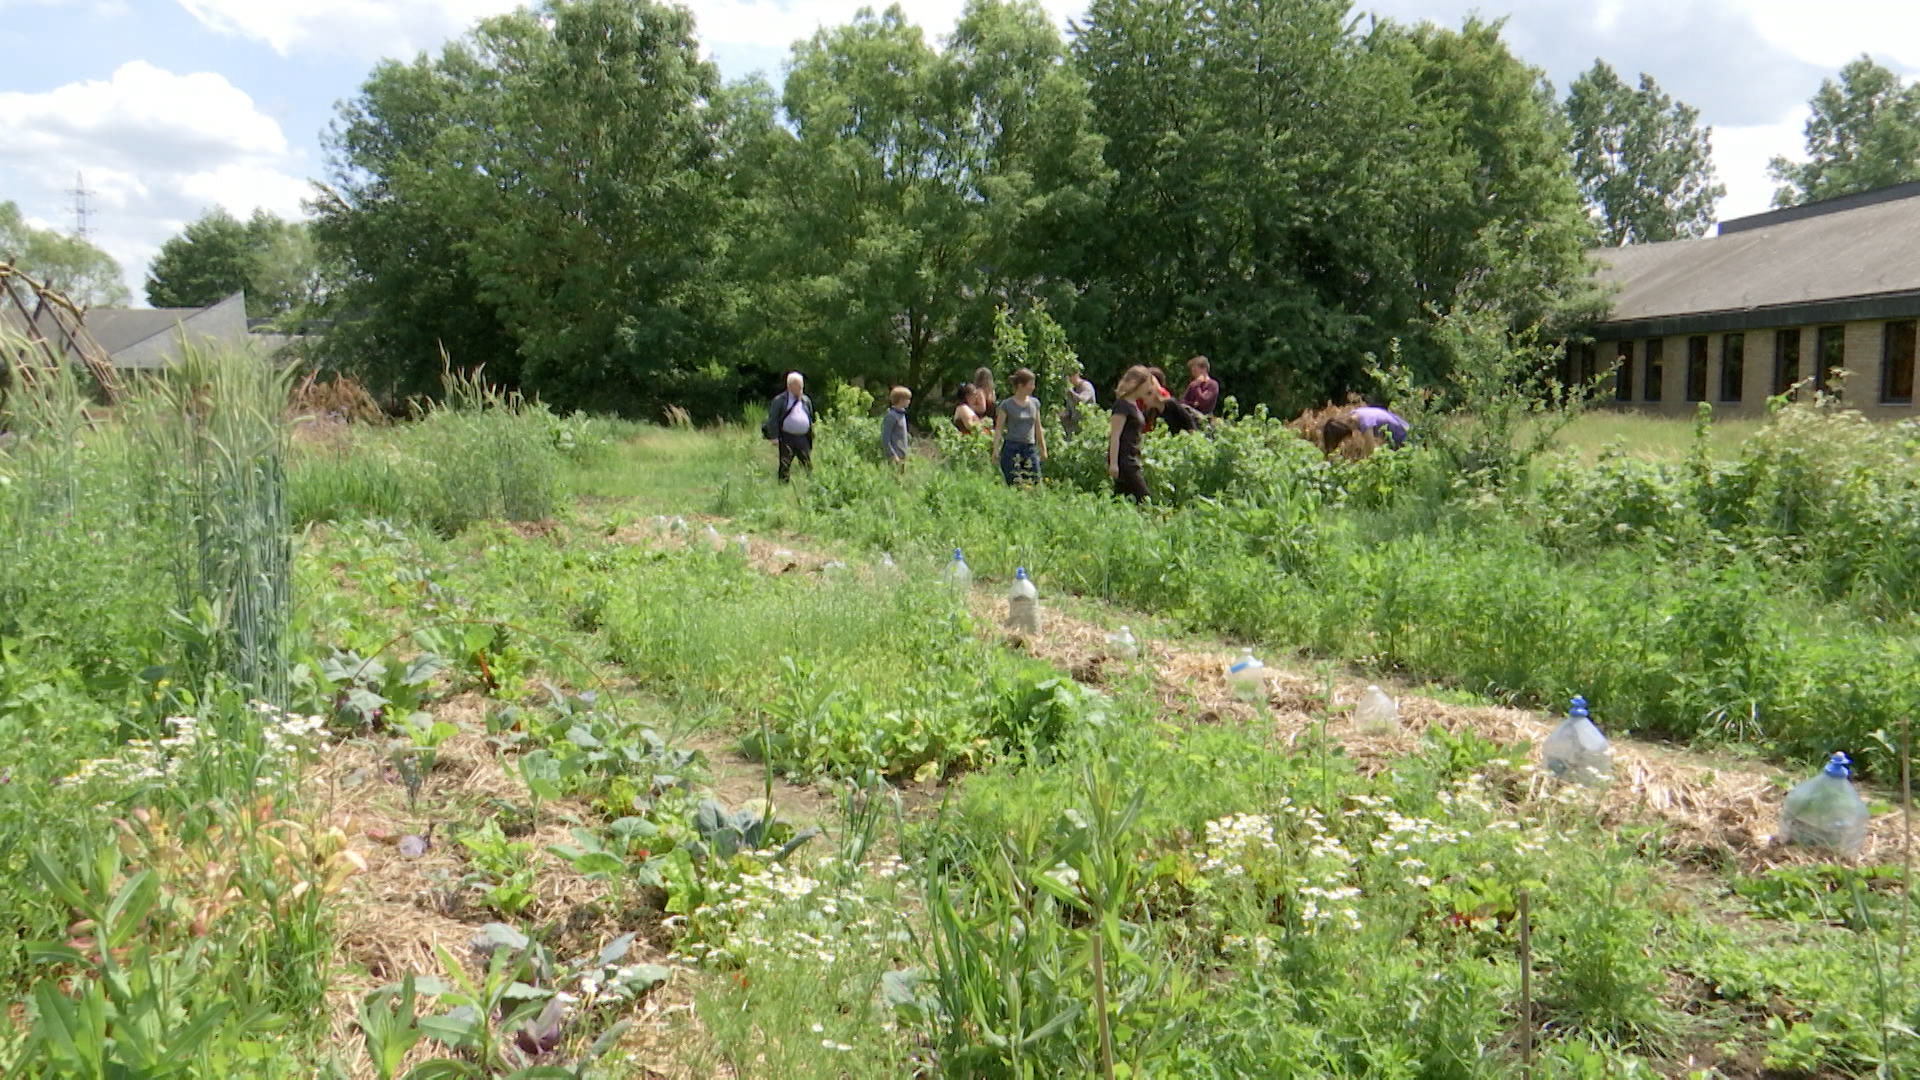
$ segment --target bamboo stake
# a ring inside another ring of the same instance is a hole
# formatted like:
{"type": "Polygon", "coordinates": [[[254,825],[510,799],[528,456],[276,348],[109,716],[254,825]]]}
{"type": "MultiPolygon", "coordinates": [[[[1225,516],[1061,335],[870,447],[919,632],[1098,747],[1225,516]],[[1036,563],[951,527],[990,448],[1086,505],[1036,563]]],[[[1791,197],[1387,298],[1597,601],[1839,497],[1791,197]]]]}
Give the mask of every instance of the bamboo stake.
{"type": "Polygon", "coordinates": [[[1517,902],[1518,908],[1521,979],[1522,1060],[1523,1076],[1527,1080],[1532,1080],[1533,1070],[1533,1028],[1531,1010],[1532,980],[1529,891],[1524,887],[1518,890],[1517,902]]]}

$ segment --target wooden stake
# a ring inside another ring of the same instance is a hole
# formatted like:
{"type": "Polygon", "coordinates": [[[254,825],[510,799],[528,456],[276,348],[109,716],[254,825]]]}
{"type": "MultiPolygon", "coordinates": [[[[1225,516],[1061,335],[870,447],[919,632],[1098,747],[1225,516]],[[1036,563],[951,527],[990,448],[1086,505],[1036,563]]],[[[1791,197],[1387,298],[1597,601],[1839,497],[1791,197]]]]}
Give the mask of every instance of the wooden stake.
{"type": "Polygon", "coordinates": [[[1531,1011],[1532,981],[1529,891],[1522,886],[1517,893],[1521,982],[1522,1062],[1524,1079],[1531,1080],[1533,1057],[1533,1028],[1531,1011]]]}

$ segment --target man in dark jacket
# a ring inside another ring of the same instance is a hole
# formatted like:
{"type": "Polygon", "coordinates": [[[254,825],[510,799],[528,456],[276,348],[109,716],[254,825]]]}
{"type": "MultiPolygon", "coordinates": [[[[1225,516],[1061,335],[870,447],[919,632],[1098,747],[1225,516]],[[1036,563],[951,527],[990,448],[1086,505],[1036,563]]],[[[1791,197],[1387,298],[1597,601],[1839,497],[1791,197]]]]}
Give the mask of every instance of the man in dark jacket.
{"type": "Polygon", "coordinates": [[[791,466],[796,459],[810,472],[815,414],[814,405],[804,391],[804,379],[800,373],[792,372],[787,375],[786,390],[772,399],[767,420],[763,425],[763,436],[778,443],[779,456],[778,477],[784,483],[789,481],[791,466]]]}

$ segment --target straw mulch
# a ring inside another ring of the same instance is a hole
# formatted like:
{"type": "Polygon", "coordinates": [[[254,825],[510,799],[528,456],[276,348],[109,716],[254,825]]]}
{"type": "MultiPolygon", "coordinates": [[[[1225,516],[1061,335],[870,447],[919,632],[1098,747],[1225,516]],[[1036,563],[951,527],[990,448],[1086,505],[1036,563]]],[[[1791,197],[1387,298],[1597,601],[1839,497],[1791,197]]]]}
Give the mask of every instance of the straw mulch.
{"type": "MultiPolygon", "coordinates": [[[[524,786],[485,738],[484,698],[463,693],[434,705],[432,715],[461,729],[439,747],[436,765],[420,786],[416,811],[409,811],[404,781],[387,759],[381,740],[356,740],[341,745],[311,776],[316,798],[330,820],[349,822],[355,846],[367,859],[367,871],[354,877],[337,901],[339,958],[345,971],[329,997],[333,1037],[358,1075],[368,1075],[355,1018],[360,999],[373,988],[400,980],[406,973],[446,975],[435,947],[445,950],[475,971],[481,964],[468,943],[483,924],[496,921],[556,928],[565,960],[598,948],[625,930],[641,929],[628,962],[660,962],[665,939],[657,925],[629,925],[638,908],[626,911],[627,923],[603,908],[607,888],[575,873],[569,865],[546,852],[546,845],[570,842],[569,826],[593,819],[590,809],[572,802],[542,805],[540,828],[514,840],[534,843],[538,898],[529,910],[509,921],[479,905],[460,881],[467,871],[465,852],[449,832],[497,799],[517,806],[526,803],[524,786]],[[401,856],[396,843],[405,834],[422,835],[436,825],[427,854],[412,859],[401,856]]],[[[671,1001],[672,985],[654,994],[671,1001]]]]}
{"type": "MultiPolygon", "coordinates": [[[[1590,798],[1601,821],[1610,826],[1633,823],[1660,825],[1665,851],[1684,862],[1739,865],[1751,871],[1785,864],[1829,861],[1821,854],[1777,844],[1773,835],[1783,794],[1798,778],[1752,762],[1727,760],[1614,737],[1615,779],[1599,792],[1563,792],[1545,771],[1530,771],[1515,804],[1590,798]]],[[[1364,774],[1379,772],[1418,747],[1423,733],[1435,727],[1454,734],[1466,729],[1498,744],[1539,746],[1560,720],[1516,708],[1455,706],[1408,694],[1399,698],[1402,731],[1391,735],[1362,734],[1339,714],[1327,720],[1328,730],[1364,774]]],[[[1255,706],[1232,697],[1224,681],[1230,653],[1195,651],[1171,642],[1141,641],[1142,662],[1153,672],[1154,692],[1168,712],[1199,722],[1257,718],[1255,706]]],[[[1108,629],[1049,609],[1040,636],[1006,633],[1020,647],[1072,673],[1077,680],[1098,685],[1122,663],[1107,657],[1108,629]]],[[[1267,714],[1278,738],[1290,747],[1322,721],[1325,686],[1319,679],[1269,666],[1267,714]]],[[[1899,862],[1905,841],[1902,816],[1880,814],[1871,822],[1863,862],[1899,862]]],[[[1006,602],[980,593],[974,599],[976,614],[990,625],[1004,627],[1006,602]]],[[[1366,685],[1342,674],[1335,681],[1335,709],[1353,705],[1366,685]]]]}

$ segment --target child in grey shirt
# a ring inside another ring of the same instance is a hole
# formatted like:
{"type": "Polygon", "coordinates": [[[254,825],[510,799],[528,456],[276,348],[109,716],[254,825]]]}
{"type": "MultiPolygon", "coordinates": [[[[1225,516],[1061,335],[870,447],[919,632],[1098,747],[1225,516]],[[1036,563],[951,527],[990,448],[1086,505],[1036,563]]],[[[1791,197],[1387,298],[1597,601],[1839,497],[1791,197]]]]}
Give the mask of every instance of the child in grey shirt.
{"type": "Polygon", "coordinates": [[[1012,396],[998,402],[996,413],[995,440],[999,464],[1007,484],[1036,483],[1041,479],[1041,462],[1047,456],[1038,400],[1032,396],[1036,378],[1030,370],[1022,368],[1011,376],[1012,396]]]}
{"type": "Polygon", "coordinates": [[[883,451],[890,462],[903,471],[909,448],[909,438],[907,426],[907,408],[911,400],[911,390],[902,386],[892,387],[889,396],[890,406],[883,418],[881,432],[881,442],[883,451]]]}

